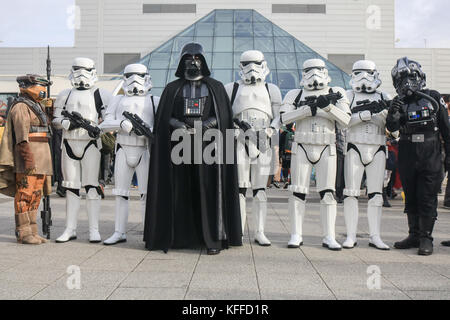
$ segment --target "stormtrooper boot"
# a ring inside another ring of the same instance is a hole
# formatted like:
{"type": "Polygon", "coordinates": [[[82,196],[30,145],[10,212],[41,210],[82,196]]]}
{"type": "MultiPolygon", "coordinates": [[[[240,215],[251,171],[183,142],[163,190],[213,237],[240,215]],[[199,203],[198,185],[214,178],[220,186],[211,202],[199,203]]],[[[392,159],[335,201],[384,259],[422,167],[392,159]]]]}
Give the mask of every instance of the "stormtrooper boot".
{"type": "Polygon", "coordinates": [[[242,231],[243,236],[245,233],[246,214],[246,196],[240,193],[239,195],[239,199],[241,215],[242,231]]]}
{"type": "Polygon", "coordinates": [[[291,237],[288,243],[288,248],[298,248],[303,245],[302,230],[303,226],[303,222],[306,206],[306,201],[303,200],[293,195],[289,199],[289,208],[288,208],[290,216],[291,232],[291,237]]]}
{"type": "Polygon", "coordinates": [[[382,195],[378,194],[368,201],[368,209],[367,213],[368,217],[370,238],[369,241],[369,246],[376,248],[380,250],[390,250],[389,246],[384,243],[383,242],[380,237],[381,221],[383,200],[382,195]]]}
{"type": "Polygon", "coordinates": [[[336,218],[337,204],[332,194],[328,192],[321,201],[320,208],[324,239],[323,240],[322,246],[330,250],[335,251],[340,251],[342,248],[340,244],[335,240],[335,224],[336,218]]]}
{"type": "Polygon", "coordinates": [[[265,191],[259,191],[255,196],[253,200],[253,211],[255,215],[255,223],[256,221],[255,230],[255,242],[262,246],[270,246],[271,242],[267,238],[264,233],[264,230],[267,212],[267,199],[265,191]]]}
{"type": "Polygon", "coordinates": [[[357,237],[356,239],[358,220],[358,199],[354,197],[347,197],[344,201],[344,213],[345,221],[347,232],[347,239],[343,244],[343,248],[347,249],[351,249],[357,246],[357,237]]]}
{"type": "MultiPolygon", "coordinates": [[[[99,216],[101,201],[100,197],[99,199],[87,199],[86,201],[86,205],[89,222],[89,242],[92,243],[97,243],[101,242],[101,237],[99,231],[99,216]]],[[[95,189],[90,189],[93,190],[95,189]]]]}
{"type": "Polygon", "coordinates": [[[56,243],[64,243],[73,240],[77,239],[76,231],[78,214],[80,207],[80,200],[81,202],[80,196],[76,195],[72,191],[68,190],[66,194],[66,228],[64,232],[60,237],[56,239],[56,243]]]}
{"type": "Polygon", "coordinates": [[[115,231],[113,235],[102,243],[105,245],[113,245],[118,243],[122,243],[127,241],[126,234],[126,227],[128,219],[129,207],[129,201],[121,196],[116,196],[116,208],[115,227],[115,231]]]}

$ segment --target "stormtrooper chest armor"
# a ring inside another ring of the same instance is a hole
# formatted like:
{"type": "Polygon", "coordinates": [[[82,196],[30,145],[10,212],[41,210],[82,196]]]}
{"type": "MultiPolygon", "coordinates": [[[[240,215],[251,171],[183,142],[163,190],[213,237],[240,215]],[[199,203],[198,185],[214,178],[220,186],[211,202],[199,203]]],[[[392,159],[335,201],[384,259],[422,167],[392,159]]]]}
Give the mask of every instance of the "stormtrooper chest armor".
{"type": "Polygon", "coordinates": [[[268,91],[264,83],[259,83],[255,85],[247,85],[240,83],[240,85],[234,102],[232,107],[234,116],[240,120],[245,120],[255,128],[257,129],[270,127],[270,121],[273,117],[271,101],[268,91]]]}
{"type": "MultiPolygon", "coordinates": [[[[385,128],[378,125],[372,121],[362,122],[348,129],[347,134],[347,141],[351,143],[358,144],[381,145],[385,145],[386,141],[385,134],[385,128]]],[[[355,95],[352,103],[351,108],[354,108],[357,104],[357,102],[366,100],[373,101],[378,101],[383,99],[380,93],[374,93],[370,94],[366,93],[360,93],[354,92],[355,95]]]]}
{"type": "MultiPolygon", "coordinates": [[[[296,126],[295,141],[302,144],[321,145],[328,145],[336,143],[335,126],[335,121],[330,120],[320,116],[311,116],[296,122],[296,126]]],[[[307,90],[303,90],[302,96],[300,101],[305,101],[306,97],[315,96],[325,95],[329,93],[329,87],[323,88],[325,89],[311,91],[307,90]]]]}

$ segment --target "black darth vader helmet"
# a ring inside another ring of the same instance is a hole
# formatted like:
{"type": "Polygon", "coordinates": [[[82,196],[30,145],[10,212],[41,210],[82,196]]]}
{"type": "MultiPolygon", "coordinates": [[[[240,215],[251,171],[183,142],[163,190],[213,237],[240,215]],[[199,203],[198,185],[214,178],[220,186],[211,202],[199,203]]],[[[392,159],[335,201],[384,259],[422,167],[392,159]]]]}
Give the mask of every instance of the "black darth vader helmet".
{"type": "Polygon", "coordinates": [[[393,84],[397,92],[401,96],[408,96],[415,92],[422,90],[426,85],[426,76],[422,69],[421,65],[417,62],[404,57],[398,60],[396,66],[393,68],[392,73],[393,84]]]}
{"type": "Polygon", "coordinates": [[[210,76],[211,73],[206,62],[204,55],[204,50],[201,44],[193,42],[185,45],[182,50],[180,56],[180,61],[175,75],[180,78],[185,78],[186,64],[186,60],[195,56],[197,56],[201,62],[199,71],[203,77],[210,76]]]}

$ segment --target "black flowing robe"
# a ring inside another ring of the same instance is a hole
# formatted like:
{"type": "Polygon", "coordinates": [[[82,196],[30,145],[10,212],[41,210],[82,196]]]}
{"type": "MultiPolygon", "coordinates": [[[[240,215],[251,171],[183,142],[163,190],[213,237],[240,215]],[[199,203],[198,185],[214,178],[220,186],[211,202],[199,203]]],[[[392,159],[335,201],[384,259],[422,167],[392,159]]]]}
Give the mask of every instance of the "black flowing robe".
{"type": "MultiPolygon", "coordinates": [[[[169,123],[174,113],[177,98],[187,80],[179,79],[168,84],[161,96],[154,126],[155,139],[151,149],[151,160],[149,174],[144,233],[144,240],[146,248],[150,250],[162,250],[166,251],[171,248],[191,248],[202,246],[218,249],[225,249],[231,246],[242,246],[242,235],[238,188],[236,157],[234,153],[234,164],[226,164],[227,148],[223,147],[222,154],[223,164],[190,164],[174,165],[171,159],[172,146],[171,137],[172,129],[169,123]]],[[[205,77],[201,80],[207,84],[211,97],[211,106],[218,121],[218,128],[222,134],[225,147],[226,129],[233,129],[231,105],[223,84],[209,77],[205,77]]]]}

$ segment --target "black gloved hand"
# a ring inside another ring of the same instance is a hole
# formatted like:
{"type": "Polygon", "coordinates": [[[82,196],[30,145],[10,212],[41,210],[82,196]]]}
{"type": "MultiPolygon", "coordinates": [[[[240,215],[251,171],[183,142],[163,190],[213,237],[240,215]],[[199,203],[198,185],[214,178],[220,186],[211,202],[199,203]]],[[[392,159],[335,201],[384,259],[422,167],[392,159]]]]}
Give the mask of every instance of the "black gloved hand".
{"type": "Polygon", "coordinates": [[[185,123],[177,119],[173,118],[171,118],[169,122],[170,126],[174,129],[182,129],[186,130],[192,127],[189,126],[185,123]]]}
{"type": "Polygon", "coordinates": [[[215,117],[211,117],[204,121],[203,120],[202,126],[204,130],[212,129],[213,128],[217,128],[218,122],[217,124],[217,119],[215,117]]]}
{"type": "Polygon", "coordinates": [[[403,107],[405,103],[398,97],[397,97],[393,99],[390,106],[389,111],[390,114],[394,114],[398,112],[400,113],[403,112],[403,107]]]}
{"type": "Polygon", "coordinates": [[[331,102],[326,96],[322,95],[317,98],[317,106],[321,109],[323,109],[329,106],[331,102]]]}

